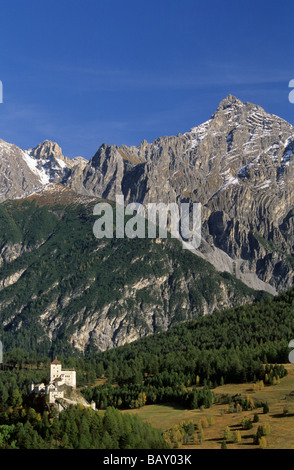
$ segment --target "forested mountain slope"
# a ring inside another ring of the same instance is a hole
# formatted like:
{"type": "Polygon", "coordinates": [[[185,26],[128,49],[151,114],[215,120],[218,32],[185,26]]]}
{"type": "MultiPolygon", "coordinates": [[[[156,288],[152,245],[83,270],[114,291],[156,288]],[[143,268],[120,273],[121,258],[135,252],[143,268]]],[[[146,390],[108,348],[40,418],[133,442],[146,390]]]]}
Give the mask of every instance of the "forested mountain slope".
{"type": "Polygon", "coordinates": [[[220,273],[206,261],[183,249],[181,243],[175,239],[96,239],[93,233],[93,208],[98,199],[78,196],[66,187],[55,187],[23,199],[3,202],[0,206],[0,293],[1,337],[5,348],[18,347],[43,353],[69,351],[85,351],[92,347],[105,350],[156,332],[166,330],[175,324],[220,309],[248,302],[267,294],[252,290],[228,273],[220,273]]]}

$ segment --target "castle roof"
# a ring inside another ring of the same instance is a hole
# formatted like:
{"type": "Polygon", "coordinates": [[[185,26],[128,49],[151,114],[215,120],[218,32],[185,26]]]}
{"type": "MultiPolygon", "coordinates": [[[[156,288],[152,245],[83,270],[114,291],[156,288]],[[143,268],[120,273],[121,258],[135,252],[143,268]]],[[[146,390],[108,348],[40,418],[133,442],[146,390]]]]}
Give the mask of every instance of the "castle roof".
{"type": "Polygon", "coordinates": [[[55,360],[50,364],[56,364],[61,365],[61,362],[57,360],[57,358],[55,358],[55,360]]]}

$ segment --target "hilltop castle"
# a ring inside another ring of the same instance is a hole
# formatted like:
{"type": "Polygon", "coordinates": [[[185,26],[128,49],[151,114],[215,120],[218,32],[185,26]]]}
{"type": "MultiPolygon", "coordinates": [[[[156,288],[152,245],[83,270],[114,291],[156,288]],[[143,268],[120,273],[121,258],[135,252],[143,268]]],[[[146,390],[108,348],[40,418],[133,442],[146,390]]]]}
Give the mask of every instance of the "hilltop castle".
{"type": "Polygon", "coordinates": [[[48,386],[43,383],[36,384],[32,381],[30,389],[31,393],[41,394],[48,395],[49,399],[49,403],[55,403],[55,400],[59,398],[64,398],[64,393],[68,385],[74,389],[76,388],[76,371],[73,369],[62,369],[62,363],[56,359],[50,364],[50,380],[48,386]]]}

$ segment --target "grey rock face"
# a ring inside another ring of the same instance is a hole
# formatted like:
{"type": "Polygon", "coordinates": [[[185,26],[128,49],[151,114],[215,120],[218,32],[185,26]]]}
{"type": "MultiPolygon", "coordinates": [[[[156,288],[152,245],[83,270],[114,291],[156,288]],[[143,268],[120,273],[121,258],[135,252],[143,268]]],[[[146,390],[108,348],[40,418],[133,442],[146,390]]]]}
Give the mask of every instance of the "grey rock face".
{"type": "Polygon", "coordinates": [[[138,155],[138,151],[135,147],[131,148],[124,146],[120,148],[116,146],[110,146],[103,144],[88,164],[83,166],[77,165],[72,171],[69,179],[66,184],[74,190],[86,195],[94,195],[106,199],[115,200],[116,194],[122,194],[122,183],[124,176],[129,174],[133,168],[140,166],[141,161],[138,155]]]}
{"type": "Polygon", "coordinates": [[[12,144],[0,140],[0,202],[9,199],[13,199],[19,197],[23,197],[45,186],[49,183],[65,183],[70,177],[72,171],[77,167],[82,170],[89,161],[81,157],[70,159],[64,156],[60,147],[56,143],[49,141],[44,142],[33,149],[23,150],[12,144]]]}
{"type": "Polygon", "coordinates": [[[33,149],[28,151],[29,155],[36,161],[36,165],[39,170],[45,172],[48,179],[48,182],[61,183],[65,182],[69,177],[72,171],[76,166],[83,167],[87,162],[87,160],[81,157],[77,157],[72,160],[62,154],[62,151],[58,144],[47,140],[33,149]]]}
{"type": "Polygon", "coordinates": [[[293,238],[294,168],[293,163],[294,127],[277,116],[269,114],[259,106],[241,101],[230,95],[220,103],[214,115],[206,122],[182,135],[158,138],[150,144],[144,141],[137,147],[120,147],[103,145],[85,167],[78,179],[73,171],[69,185],[81,193],[114,199],[116,194],[124,194],[126,202],[139,202],[145,204],[152,202],[202,202],[202,230],[203,242],[200,249],[203,255],[220,270],[228,270],[243,279],[250,279],[257,286],[256,278],[278,290],[285,289],[293,284],[293,238]],[[223,265],[220,261],[220,253],[228,255],[230,262],[223,265]]]}
{"type": "Polygon", "coordinates": [[[269,114],[258,105],[242,102],[230,94],[220,104],[209,120],[185,133],[175,136],[161,137],[150,143],[144,141],[137,147],[102,145],[94,156],[88,161],[80,157],[71,160],[64,156],[56,143],[45,141],[37,147],[26,152],[0,140],[0,201],[21,196],[49,183],[62,183],[81,195],[99,197],[114,200],[117,194],[123,194],[126,202],[139,202],[146,205],[150,202],[178,203],[185,202],[200,202],[202,206],[202,243],[197,253],[212,263],[218,270],[231,272],[252,287],[262,286],[273,292],[281,290],[294,284],[294,244],[293,240],[294,172],[293,158],[294,144],[294,127],[279,117],[269,114]]]}
{"type": "Polygon", "coordinates": [[[16,146],[0,140],[0,202],[7,199],[11,199],[22,196],[27,192],[30,192],[44,183],[43,174],[36,170],[27,153],[23,151],[16,146]]]}

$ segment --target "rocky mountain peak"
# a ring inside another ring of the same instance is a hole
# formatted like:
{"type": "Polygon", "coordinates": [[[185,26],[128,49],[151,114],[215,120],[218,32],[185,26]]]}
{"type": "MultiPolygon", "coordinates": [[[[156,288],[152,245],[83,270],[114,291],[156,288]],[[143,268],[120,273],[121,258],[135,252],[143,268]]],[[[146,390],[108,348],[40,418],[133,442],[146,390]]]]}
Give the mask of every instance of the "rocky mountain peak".
{"type": "Polygon", "coordinates": [[[54,182],[61,183],[65,181],[69,176],[71,172],[71,168],[79,162],[74,162],[63,154],[61,147],[55,142],[48,140],[46,140],[40,144],[36,147],[27,151],[28,155],[34,160],[35,160],[37,169],[45,172],[49,182],[54,182]]]}
{"type": "Polygon", "coordinates": [[[29,150],[30,153],[34,158],[41,159],[59,158],[64,159],[63,153],[62,155],[62,150],[58,144],[49,140],[46,140],[40,144],[36,147],[32,149],[29,150]]]}
{"type": "Polygon", "coordinates": [[[218,107],[217,109],[218,111],[228,109],[226,108],[233,107],[243,107],[244,105],[244,103],[233,95],[230,94],[220,102],[218,107]]]}

